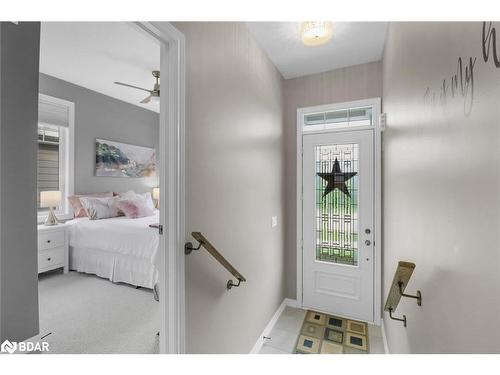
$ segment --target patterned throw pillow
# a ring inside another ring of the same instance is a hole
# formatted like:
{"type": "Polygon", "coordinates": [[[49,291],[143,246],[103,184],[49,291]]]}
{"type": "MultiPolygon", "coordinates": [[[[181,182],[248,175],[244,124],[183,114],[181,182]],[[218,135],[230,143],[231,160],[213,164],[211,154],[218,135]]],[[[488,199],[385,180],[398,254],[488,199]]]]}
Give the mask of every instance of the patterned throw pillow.
{"type": "Polygon", "coordinates": [[[130,200],[141,199],[145,200],[148,206],[149,207],[153,210],[155,209],[155,205],[153,201],[151,192],[141,193],[137,193],[133,190],[129,190],[129,191],[121,193],[117,193],[115,192],[113,193],[115,197],[119,197],[122,201],[123,199],[127,200],[130,200]]]}
{"type": "Polygon", "coordinates": [[[123,211],[128,218],[138,218],[150,216],[154,215],[154,208],[151,208],[146,199],[139,196],[133,199],[120,199],[118,203],[119,209],[123,211]]]}
{"type": "Polygon", "coordinates": [[[118,206],[119,198],[115,197],[98,198],[90,197],[82,197],[80,199],[87,212],[87,214],[90,220],[96,220],[110,218],[120,216],[118,206]]]}
{"type": "Polygon", "coordinates": [[[87,197],[111,197],[113,196],[113,192],[102,192],[104,193],[85,194],[69,196],[67,199],[71,206],[73,210],[74,217],[77,218],[83,217],[87,217],[87,213],[80,199],[80,198],[87,197]]]}

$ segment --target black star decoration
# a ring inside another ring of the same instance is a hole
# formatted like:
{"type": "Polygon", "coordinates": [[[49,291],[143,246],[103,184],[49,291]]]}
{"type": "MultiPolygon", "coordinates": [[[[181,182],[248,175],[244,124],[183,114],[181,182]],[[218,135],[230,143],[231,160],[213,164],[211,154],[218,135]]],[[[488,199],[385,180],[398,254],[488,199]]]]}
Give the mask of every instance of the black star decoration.
{"type": "Polygon", "coordinates": [[[327,181],[327,186],[323,193],[323,198],[331,192],[338,188],[341,191],[349,197],[351,197],[347,187],[346,182],[357,174],[357,172],[342,172],[337,158],[335,158],[334,165],[330,173],[317,173],[318,176],[327,181]]]}

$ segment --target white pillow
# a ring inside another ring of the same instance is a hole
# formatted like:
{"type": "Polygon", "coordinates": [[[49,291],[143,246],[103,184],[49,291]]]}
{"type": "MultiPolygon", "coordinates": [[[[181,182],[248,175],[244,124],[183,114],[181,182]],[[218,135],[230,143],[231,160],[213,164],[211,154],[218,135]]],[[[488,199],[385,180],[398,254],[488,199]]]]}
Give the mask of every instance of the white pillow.
{"type": "Polygon", "coordinates": [[[85,209],[90,220],[95,220],[115,217],[120,216],[118,205],[118,197],[107,197],[103,198],[93,197],[81,197],[80,200],[85,209]]]}
{"type": "Polygon", "coordinates": [[[136,197],[145,201],[146,204],[149,209],[154,210],[155,208],[154,202],[153,201],[152,196],[150,192],[145,192],[147,193],[137,194],[136,193],[136,197]]]}
{"type": "Polygon", "coordinates": [[[123,193],[119,193],[118,195],[120,198],[129,199],[134,199],[137,194],[136,194],[134,190],[130,190],[128,191],[123,193]]]}

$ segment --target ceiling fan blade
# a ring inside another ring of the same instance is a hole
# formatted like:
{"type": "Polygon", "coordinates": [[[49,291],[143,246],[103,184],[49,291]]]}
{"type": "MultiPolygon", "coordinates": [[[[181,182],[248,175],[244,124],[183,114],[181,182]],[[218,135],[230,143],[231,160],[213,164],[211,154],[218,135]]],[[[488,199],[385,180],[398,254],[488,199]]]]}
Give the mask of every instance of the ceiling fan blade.
{"type": "Polygon", "coordinates": [[[140,103],[149,103],[151,101],[151,97],[152,97],[150,94],[149,96],[143,99],[140,103]]]}
{"type": "Polygon", "coordinates": [[[114,82],[115,84],[124,86],[137,89],[145,91],[151,93],[151,90],[150,90],[136,86],[120,82],[114,82]]]}

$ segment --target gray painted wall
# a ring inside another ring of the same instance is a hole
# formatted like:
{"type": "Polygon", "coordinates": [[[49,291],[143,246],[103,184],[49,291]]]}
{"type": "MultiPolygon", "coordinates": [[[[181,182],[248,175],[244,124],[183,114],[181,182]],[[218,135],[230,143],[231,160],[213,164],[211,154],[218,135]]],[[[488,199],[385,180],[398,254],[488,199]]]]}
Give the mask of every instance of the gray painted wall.
{"type": "Polygon", "coordinates": [[[283,118],[282,77],[242,23],[175,23],[176,27],[185,34],[187,50],[186,125],[186,232],[201,231],[249,281],[228,292],[225,285],[231,275],[203,250],[186,257],[186,347],[188,353],[248,353],[282,301],[285,293],[284,260],[283,118]],[[279,225],[271,229],[271,218],[278,215],[279,225]]]}
{"type": "Polygon", "coordinates": [[[296,211],[296,178],[297,168],[296,161],[297,149],[296,128],[297,108],[328,104],[378,97],[382,97],[382,62],[374,62],[335,70],[327,72],[284,81],[285,111],[285,155],[286,219],[285,223],[286,233],[286,293],[287,297],[295,299],[297,274],[296,267],[297,246],[296,225],[297,218],[296,211]]]}
{"type": "Polygon", "coordinates": [[[75,193],[90,193],[106,191],[115,191],[120,192],[132,189],[138,192],[150,191],[158,185],[158,177],[138,178],[95,177],[95,139],[100,138],[154,148],[158,151],[159,125],[159,118],[158,114],[71,83],[40,73],[40,93],[75,102],[75,193]]]}
{"type": "MultiPolygon", "coordinates": [[[[500,96],[500,71],[491,60],[485,63],[482,54],[482,23],[397,23],[390,25],[383,63],[383,107],[388,116],[387,130],[383,133],[384,239],[384,300],[398,261],[402,260],[416,262],[416,269],[408,288],[410,292],[420,289],[423,295],[423,307],[417,307],[414,300],[402,299],[396,315],[406,314],[408,319],[407,330],[384,314],[384,320],[390,352],[402,353],[500,353],[500,303],[497,288],[500,283],[500,253],[496,235],[500,228],[500,108],[497,101],[500,96]],[[477,58],[473,69],[474,83],[473,107],[469,116],[465,114],[472,97],[471,86],[466,85],[467,99],[458,92],[452,96],[450,79],[457,71],[457,60],[460,55],[466,63],[470,57],[477,58]],[[433,105],[423,97],[428,87],[436,93],[437,103],[433,105]],[[444,79],[447,85],[446,100],[439,100],[444,79]]],[[[500,23],[495,23],[498,35],[500,23]]]]}
{"type": "Polygon", "coordinates": [[[0,29],[0,340],[22,341],[37,334],[39,329],[38,314],[37,243],[36,183],[37,127],[39,51],[40,23],[21,23],[17,25],[7,22],[0,22],[0,29]]]}

